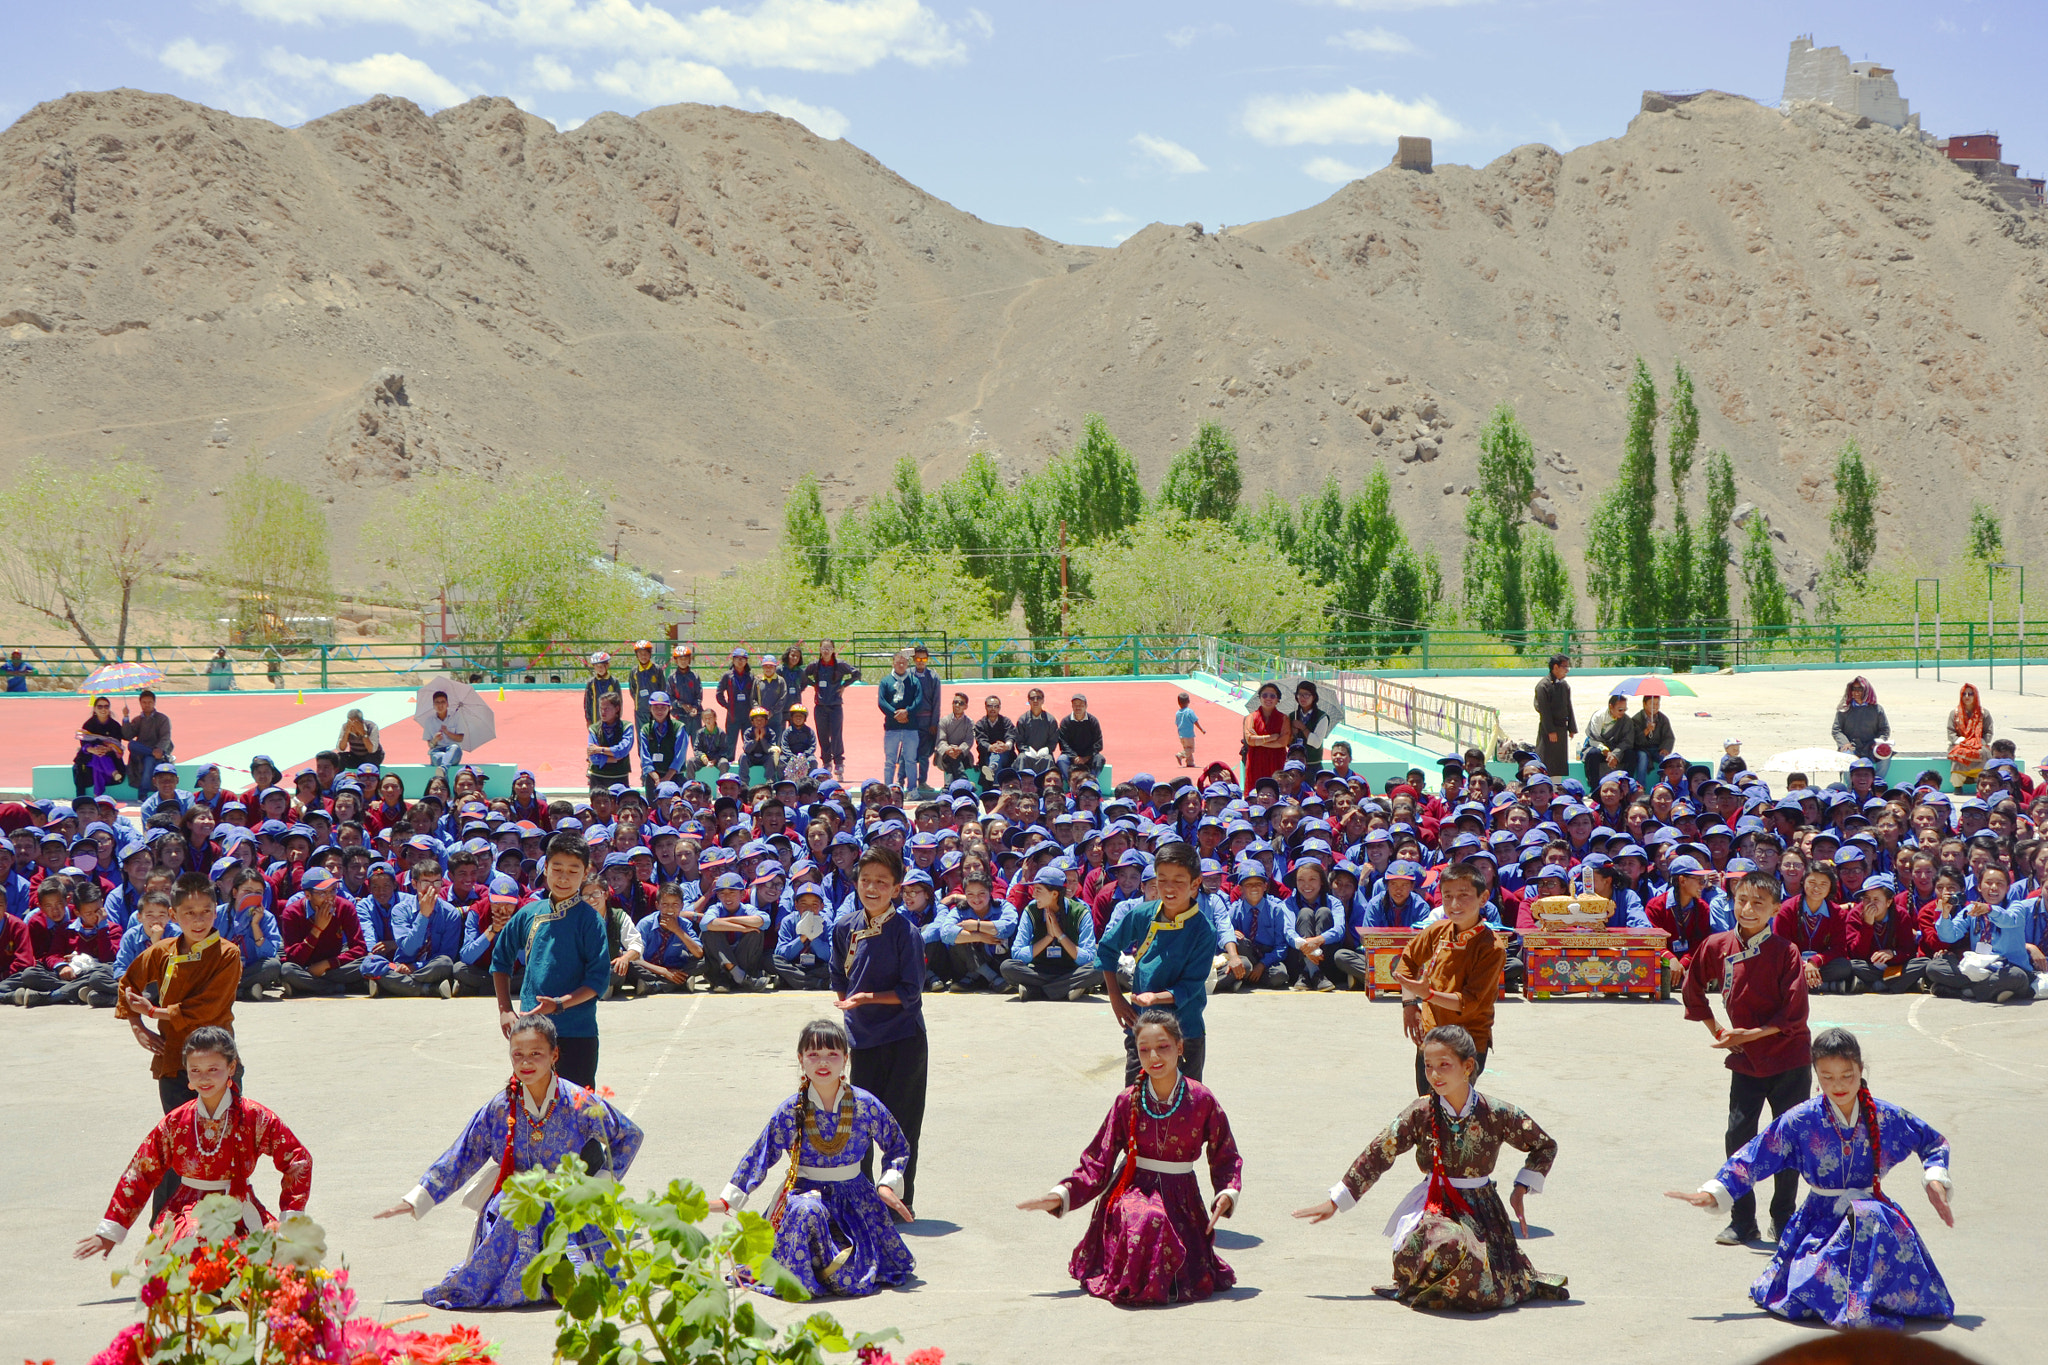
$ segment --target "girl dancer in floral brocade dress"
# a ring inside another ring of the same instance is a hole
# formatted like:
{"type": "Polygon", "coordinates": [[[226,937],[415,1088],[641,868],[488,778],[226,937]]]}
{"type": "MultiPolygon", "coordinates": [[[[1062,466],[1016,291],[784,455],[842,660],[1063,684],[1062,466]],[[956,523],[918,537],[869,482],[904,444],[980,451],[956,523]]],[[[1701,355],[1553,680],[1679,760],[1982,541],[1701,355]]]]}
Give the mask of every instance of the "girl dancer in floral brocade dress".
{"type": "Polygon", "coordinates": [[[1225,1115],[1210,1090],[1180,1074],[1182,1040],[1177,1015],[1157,1008],[1140,1014],[1134,1029],[1142,1073],[1137,1085],[1119,1095],[1073,1174],[1044,1196],[1018,1204],[1020,1209],[1062,1216],[1073,1206],[1100,1195],[1086,1234],[1073,1253],[1069,1270],[1089,1294],[1127,1306],[1203,1299],[1235,1285],[1235,1271],[1214,1252],[1216,1222],[1234,1211],[1240,1195],[1242,1164],[1225,1115]],[[1194,1171],[1205,1145],[1214,1197],[1205,1208],[1194,1171]]]}
{"type": "Polygon", "coordinates": [[[1540,1192],[1558,1146],[1525,1112],[1472,1089],[1478,1053],[1467,1030],[1450,1024],[1431,1029],[1423,1038],[1422,1059],[1432,1094],[1413,1102],[1360,1156],[1324,1203],[1295,1212],[1294,1217],[1319,1223],[1350,1207],[1392,1168],[1400,1153],[1412,1149],[1428,1178],[1414,1188],[1390,1218],[1385,1231],[1394,1244],[1394,1284],[1374,1291],[1418,1309],[1494,1310],[1537,1298],[1567,1299],[1566,1276],[1536,1272],[1520,1248],[1491,1176],[1503,1145],[1527,1153],[1510,1201],[1526,1236],[1525,1192],[1540,1192]]]}
{"type": "Polygon", "coordinates": [[[853,1044],[845,1027],[836,1020],[816,1020],[804,1028],[797,1043],[803,1081],[797,1093],[782,1102],[712,1208],[718,1213],[741,1207],[785,1154],[789,1164],[767,1216],[776,1229],[774,1260],[797,1278],[811,1295],[863,1295],[910,1280],[915,1260],[893,1224],[892,1214],[907,1221],[910,1215],[900,1196],[910,1149],[901,1128],[881,1100],[845,1079],[853,1044]],[[871,1146],[881,1149],[885,1169],[877,1182],[861,1172],[871,1146]]]}
{"type": "Polygon", "coordinates": [[[1816,1079],[1823,1093],[1786,1111],[1736,1154],[1696,1193],[1671,1192],[1669,1196],[1713,1213],[1781,1170],[1796,1169],[1809,1185],[1808,1196],[1781,1231],[1775,1256],[1751,1286],[1751,1299],[1769,1312],[1793,1320],[1819,1318],[1838,1328],[1874,1327],[1901,1328],[1905,1317],[1949,1319],[1954,1303],[1913,1223],[1883,1189],[1882,1176],[1909,1152],[1919,1158],[1928,1200],[1941,1220],[1952,1226],[1949,1144],[1930,1125],[1902,1108],[1870,1096],[1858,1040],[1846,1030],[1831,1027],[1814,1036],[1810,1050],[1816,1079]]]}

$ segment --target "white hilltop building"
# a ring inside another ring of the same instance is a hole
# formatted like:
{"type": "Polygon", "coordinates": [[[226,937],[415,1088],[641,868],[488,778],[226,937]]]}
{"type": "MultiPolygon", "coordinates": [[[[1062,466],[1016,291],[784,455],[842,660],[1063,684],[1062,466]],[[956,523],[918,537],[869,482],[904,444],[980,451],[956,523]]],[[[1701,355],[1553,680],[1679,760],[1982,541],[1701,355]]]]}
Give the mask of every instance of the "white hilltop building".
{"type": "Polygon", "coordinates": [[[1869,61],[1851,62],[1841,47],[1816,48],[1810,35],[1802,35],[1791,42],[1782,100],[1786,103],[1802,100],[1817,101],[1895,129],[1919,128],[1918,116],[1910,113],[1908,103],[1900,94],[1893,70],[1869,61]]]}

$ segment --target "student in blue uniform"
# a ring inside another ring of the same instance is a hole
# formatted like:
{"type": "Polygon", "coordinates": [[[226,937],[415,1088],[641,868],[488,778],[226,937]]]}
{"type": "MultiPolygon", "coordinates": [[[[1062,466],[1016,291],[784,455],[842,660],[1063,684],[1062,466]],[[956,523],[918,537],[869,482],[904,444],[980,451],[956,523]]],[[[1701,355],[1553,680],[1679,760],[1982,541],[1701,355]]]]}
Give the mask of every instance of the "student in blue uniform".
{"type": "Polygon", "coordinates": [[[825,913],[824,893],[816,883],[806,883],[795,888],[790,909],[779,921],[772,969],[785,989],[826,990],[831,986],[830,956],[831,952],[830,923],[825,913]]]}
{"type": "Polygon", "coordinates": [[[1267,895],[1269,881],[1261,864],[1247,859],[1235,865],[1239,896],[1231,905],[1230,921],[1237,948],[1236,957],[1223,968],[1213,988],[1218,994],[1258,988],[1283,989],[1289,983],[1289,973],[1284,961],[1289,945],[1290,912],[1284,903],[1267,895]]]}
{"type": "Polygon", "coordinates": [[[413,997],[434,993],[450,999],[455,993],[454,972],[465,942],[463,913],[444,896],[440,864],[431,858],[421,858],[412,865],[410,894],[400,897],[391,914],[395,948],[386,956],[365,957],[364,974],[371,995],[413,997]]]}
{"type": "Polygon", "coordinates": [[[1001,974],[1025,999],[1078,1000],[1101,985],[1104,973],[1099,965],[1092,915],[1087,904],[1073,895],[1074,870],[1056,863],[1040,870],[1033,879],[1031,897],[1018,914],[1007,960],[1001,962],[1001,974]]]}

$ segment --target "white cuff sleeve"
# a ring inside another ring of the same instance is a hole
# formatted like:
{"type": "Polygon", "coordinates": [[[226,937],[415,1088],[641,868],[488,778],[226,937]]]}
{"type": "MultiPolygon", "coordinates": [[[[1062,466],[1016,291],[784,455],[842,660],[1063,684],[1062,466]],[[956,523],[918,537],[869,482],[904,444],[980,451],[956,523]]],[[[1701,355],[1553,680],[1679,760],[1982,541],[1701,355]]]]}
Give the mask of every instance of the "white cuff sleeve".
{"type": "Polygon", "coordinates": [[[1239,1211],[1241,1204],[1241,1190],[1235,1187],[1226,1187],[1225,1189],[1217,1191],[1218,1196],[1227,1195],[1230,1201],[1229,1215],[1234,1216],[1239,1211]]]}
{"type": "Polygon", "coordinates": [[[1945,1192],[1952,1195],[1953,1191],[1953,1185],[1947,1168],[1938,1165],[1925,1167],[1923,1171],[1923,1179],[1926,1184],[1930,1185],[1938,1183],[1944,1187],[1945,1192]]]}
{"type": "Polygon", "coordinates": [[[734,1212],[744,1209],[749,1198],[749,1193],[732,1184],[728,1183],[721,1192],[721,1197],[734,1212]]]}
{"type": "Polygon", "coordinates": [[[1060,1208],[1055,1216],[1063,1217],[1071,1210],[1070,1196],[1068,1188],[1064,1182],[1054,1186],[1050,1193],[1059,1200],[1060,1208]]]}
{"type": "Polygon", "coordinates": [[[1357,1200],[1351,1195],[1344,1183],[1340,1182],[1330,1190],[1329,1196],[1339,1212],[1347,1211],[1356,1206],[1357,1200]]]}
{"type": "Polygon", "coordinates": [[[120,1245],[127,1235],[128,1229],[109,1219],[102,1219],[95,1229],[96,1235],[107,1240],[114,1245],[120,1245]]]}
{"type": "Polygon", "coordinates": [[[1699,1192],[1710,1194],[1714,1200],[1714,1212],[1725,1212],[1732,1207],[1733,1199],[1726,1187],[1717,1179],[1710,1179],[1701,1186],[1699,1192]]]}
{"type": "Polygon", "coordinates": [[[411,1205],[415,1220],[422,1219],[437,1203],[422,1185],[418,1185],[404,1197],[404,1202],[411,1205]]]}
{"type": "Polygon", "coordinates": [[[1532,1192],[1539,1193],[1543,1191],[1545,1178],[1543,1174],[1525,1166],[1516,1175],[1513,1183],[1526,1188],[1532,1192]]]}
{"type": "Polygon", "coordinates": [[[882,1174],[877,1183],[901,1198],[904,1186],[904,1174],[901,1168],[891,1168],[882,1174]]]}

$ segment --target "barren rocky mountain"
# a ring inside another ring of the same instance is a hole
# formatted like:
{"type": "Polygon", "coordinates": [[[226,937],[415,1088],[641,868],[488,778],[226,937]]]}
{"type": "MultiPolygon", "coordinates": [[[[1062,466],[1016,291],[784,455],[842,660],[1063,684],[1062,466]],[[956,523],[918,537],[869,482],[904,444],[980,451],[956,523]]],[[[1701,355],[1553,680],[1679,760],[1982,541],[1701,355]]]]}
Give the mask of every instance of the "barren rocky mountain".
{"type": "Polygon", "coordinates": [[[1021,471],[1072,440],[1087,412],[1101,411],[1153,480],[1202,418],[1224,421],[1244,445],[1250,491],[1304,492],[1333,471],[1348,488],[1386,461],[1412,531],[1447,541],[1458,535],[1481,422],[1495,401],[1515,402],[1542,452],[1540,510],[1573,551],[1619,453],[1627,365],[1640,351],[1663,383],[1675,358],[1695,370],[1706,442],[1732,451],[1740,492],[1778,526],[1795,586],[1823,554],[1832,449],[1853,432],[1884,479],[1880,544],[1941,557],[1979,498],[2001,507],[2016,558],[2033,552],[2048,481],[2048,258],[2041,218],[2014,210],[1925,143],[1812,105],[1782,112],[1718,94],[1634,118],[1624,136],[1565,153],[1527,145],[1486,166],[1382,171],[1295,215],[1222,230],[1154,225],[1109,252],[989,224],[921,192],[860,151],[774,115],[686,105],[594,119],[566,134],[496,98],[435,114],[383,97],[292,129],[125,89],[45,103],[0,136],[0,469],[32,452],[67,458],[125,445],[198,495],[192,530],[203,536],[221,505],[208,497],[252,451],[332,499],[348,584],[369,583],[380,492],[436,468],[491,473],[562,461],[611,489],[623,555],[674,580],[765,552],[779,523],[781,491],[805,468],[821,474],[834,509],[877,487],[902,453],[943,477],[979,448],[1021,471]]]}

